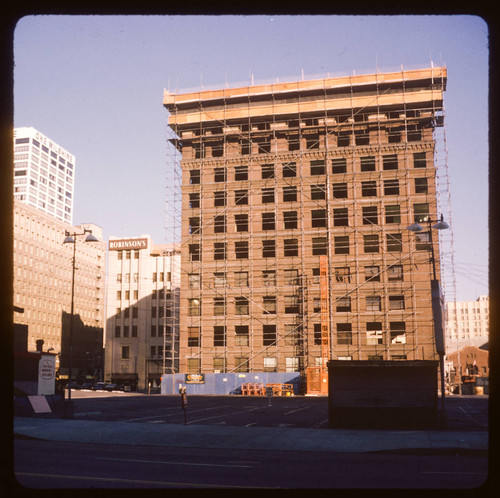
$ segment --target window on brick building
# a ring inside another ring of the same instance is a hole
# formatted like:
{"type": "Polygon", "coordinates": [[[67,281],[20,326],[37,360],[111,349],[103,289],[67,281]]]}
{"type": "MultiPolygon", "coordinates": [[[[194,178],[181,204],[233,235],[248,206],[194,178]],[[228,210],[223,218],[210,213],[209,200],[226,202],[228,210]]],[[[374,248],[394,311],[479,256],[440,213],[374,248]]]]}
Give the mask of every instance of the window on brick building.
{"type": "Polygon", "coordinates": [[[201,302],[199,298],[194,298],[192,299],[188,299],[188,316],[200,316],[201,314],[201,302]]]}
{"type": "Polygon", "coordinates": [[[387,234],[386,235],[386,243],[387,251],[392,252],[401,252],[402,250],[402,234],[400,233],[389,233],[387,234]]]}
{"type": "Polygon", "coordinates": [[[276,344],[276,338],[277,340],[276,331],[276,325],[272,324],[264,324],[263,327],[263,344],[264,346],[268,346],[276,344]]]}
{"type": "Polygon", "coordinates": [[[383,155],[382,160],[383,158],[383,170],[397,170],[398,168],[398,158],[396,154],[391,154],[389,155],[383,155]]]}
{"type": "Polygon", "coordinates": [[[363,207],[362,208],[362,216],[363,224],[366,225],[377,225],[378,223],[378,210],[377,206],[365,206],[363,207]]]}
{"type": "Polygon", "coordinates": [[[324,184],[322,185],[311,185],[311,200],[325,200],[326,198],[326,188],[324,184]]]}
{"type": "Polygon", "coordinates": [[[190,244],[188,249],[189,253],[189,260],[192,261],[200,261],[201,259],[201,251],[200,244],[190,244]]]}
{"type": "Polygon", "coordinates": [[[364,251],[366,253],[370,253],[379,252],[379,238],[378,234],[366,234],[368,235],[363,235],[364,251]]]}
{"type": "Polygon", "coordinates": [[[262,230],[275,230],[275,214],[276,213],[273,212],[269,213],[262,213],[262,230]]]}
{"type": "Polygon", "coordinates": [[[275,286],[276,284],[276,271],[274,270],[264,270],[263,269],[262,274],[263,285],[267,287],[268,286],[275,286]]]}
{"type": "Polygon", "coordinates": [[[333,198],[340,199],[344,199],[348,198],[348,194],[347,183],[334,183],[332,186],[333,198]]]}
{"type": "Polygon", "coordinates": [[[404,310],[405,308],[405,302],[404,295],[393,295],[389,296],[389,309],[392,310],[404,310]]]}
{"type": "Polygon", "coordinates": [[[201,331],[200,327],[188,327],[188,347],[198,347],[200,344],[200,339],[201,331]]]}
{"type": "Polygon", "coordinates": [[[226,327],[224,326],[214,326],[213,329],[213,334],[214,346],[226,346],[226,327]]]}
{"type": "Polygon", "coordinates": [[[385,206],[385,223],[388,224],[400,224],[401,222],[400,207],[399,205],[389,205],[385,206]]]}
{"type": "Polygon", "coordinates": [[[361,172],[367,172],[374,171],[376,170],[376,166],[375,157],[373,156],[362,156],[360,159],[360,168],[361,172]]]}
{"type": "Polygon", "coordinates": [[[334,239],[334,250],[335,254],[349,254],[350,247],[349,246],[349,236],[335,236],[334,239]]]}
{"type": "Polygon", "coordinates": [[[267,179],[276,177],[275,176],[275,169],[274,164],[262,164],[261,167],[261,175],[262,179],[267,179]]]}
{"type": "Polygon", "coordinates": [[[297,187],[295,186],[289,186],[287,187],[283,187],[283,202],[296,202],[297,200],[297,187]]]}
{"type": "Polygon", "coordinates": [[[274,188],[262,188],[262,203],[274,203],[275,201],[275,193],[274,188]]]}
{"type": "Polygon", "coordinates": [[[236,259],[248,259],[249,255],[249,248],[248,241],[241,241],[239,242],[235,242],[235,255],[236,259]]]}
{"type": "Polygon", "coordinates": [[[277,311],[276,296],[263,296],[263,313],[266,314],[276,314],[277,311]]]}
{"type": "Polygon", "coordinates": [[[415,193],[418,194],[427,194],[428,192],[428,182],[426,177],[421,177],[423,178],[416,178],[414,179],[415,189],[415,193]]]}
{"type": "Polygon", "coordinates": [[[325,209],[321,209],[319,210],[312,210],[311,213],[311,226],[314,228],[319,228],[326,227],[326,211],[325,209]]]}
{"type": "Polygon", "coordinates": [[[289,211],[287,212],[283,212],[284,224],[284,229],[296,229],[298,225],[297,211],[289,211]]]}
{"type": "Polygon", "coordinates": [[[214,260],[222,260],[226,259],[227,251],[227,247],[226,243],[214,243],[214,260]]]}
{"type": "Polygon", "coordinates": [[[218,215],[214,217],[214,233],[222,233],[226,232],[226,216],[224,215],[218,215]]]}
{"type": "Polygon", "coordinates": [[[376,181],[365,181],[361,182],[361,189],[362,197],[368,197],[377,196],[377,185],[376,181]]]}
{"type": "Polygon", "coordinates": [[[351,310],[351,300],[350,296],[341,296],[336,299],[336,311],[339,312],[350,312],[351,310]]]}
{"type": "Polygon", "coordinates": [[[238,346],[248,346],[249,340],[249,329],[248,325],[239,325],[235,326],[235,345],[238,346]]]}
{"type": "Polygon", "coordinates": [[[213,314],[217,316],[225,315],[226,313],[226,305],[225,298],[221,297],[215,297],[213,303],[213,314]]]}
{"type": "Polygon", "coordinates": [[[248,190],[236,190],[235,193],[235,204],[238,205],[248,205],[248,190]]]}
{"type": "Polygon", "coordinates": [[[389,322],[390,335],[391,343],[394,344],[400,343],[401,344],[406,344],[406,329],[405,322],[400,321],[396,322],[389,322]]]}
{"type": "Polygon", "coordinates": [[[249,302],[248,298],[244,297],[236,297],[235,300],[235,314],[238,315],[248,315],[249,313],[249,302]]]}
{"type": "Polygon", "coordinates": [[[262,243],[262,257],[265,258],[272,258],[276,257],[276,241],[274,240],[263,240],[262,243]]]}
{"type": "Polygon", "coordinates": [[[218,191],[214,192],[214,205],[215,207],[226,206],[227,200],[227,196],[225,191],[218,191]]]}
{"type": "Polygon", "coordinates": [[[285,239],[284,242],[284,255],[285,257],[289,257],[298,256],[298,239],[285,239]]]}
{"type": "Polygon", "coordinates": [[[387,179],[389,180],[384,180],[384,195],[399,195],[399,180],[397,179],[387,179]]]}
{"type": "Polygon", "coordinates": [[[192,170],[188,173],[190,173],[190,184],[200,184],[201,180],[201,171],[199,170],[192,170]]]}
{"type": "Polygon", "coordinates": [[[248,214],[236,214],[235,217],[236,231],[239,232],[247,232],[248,230],[248,214]]]}
{"type": "Polygon", "coordinates": [[[337,344],[342,345],[352,345],[352,327],[351,323],[336,323],[337,337],[337,344]]]}
{"type": "Polygon", "coordinates": [[[337,208],[333,210],[333,222],[334,226],[349,226],[349,221],[348,208],[337,208]]]}
{"type": "Polygon", "coordinates": [[[227,180],[227,173],[226,168],[215,168],[214,171],[214,182],[226,182],[227,180]]]}
{"type": "Polygon", "coordinates": [[[366,298],[366,311],[377,312],[381,311],[381,297],[377,295],[367,295],[366,298]]]}
{"type": "Polygon", "coordinates": [[[393,265],[387,268],[388,281],[403,281],[403,267],[400,265],[393,265]]]}
{"type": "Polygon", "coordinates": [[[248,167],[246,166],[236,166],[235,169],[235,181],[243,181],[248,180],[248,167]]]}
{"type": "Polygon", "coordinates": [[[332,173],[335,174],[339,174],[346,173],[347,167],[347,163],[346,158],[334,158],[332,161],[332,173]]]}
{"type": "Polygon", "coordinates": [[[189,194],[189,207],[192,208],[199,208],[200,206],[200,194],[198,193],[193,193],[189,194]]]}
{"type": "Polygon", "coordinates": [[[328,247],[327,237],[316,237],[312,239],[312,254],[315,255],[327,255],[328,247]]]}
{"type": "Polygon", "coordinates": [[[367,345],[376,345],[383,344],[383,339],[382,322],[366,322],[366,337],[367,345]]]}
{"type": "Polygon", "coordinates": [[[310,174],[315,176],[316,175],[324,175],[326,171],[325,170],[325,161],[323,160],[312,160],[310,164],[310,174]]]}
{"type": "Polygon", "coordinates": [[[296,177],[297,175],[297,170],[296,163],[292,162],[288,163],[283,164],[283,168],[282,173],[283,178],[296,177]]]}

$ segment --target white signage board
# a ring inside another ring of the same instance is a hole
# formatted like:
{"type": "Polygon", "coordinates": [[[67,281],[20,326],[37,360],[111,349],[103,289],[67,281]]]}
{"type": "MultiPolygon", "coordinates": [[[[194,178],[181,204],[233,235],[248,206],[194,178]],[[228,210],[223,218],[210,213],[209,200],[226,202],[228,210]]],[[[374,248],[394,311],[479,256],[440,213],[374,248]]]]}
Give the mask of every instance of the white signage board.
{"type": "Polygon", "coordinates": [[[38,382],[38,395],[55,395],[55,355],[45,354],[42,353],[41,358],[39,361],[38,382]]]}

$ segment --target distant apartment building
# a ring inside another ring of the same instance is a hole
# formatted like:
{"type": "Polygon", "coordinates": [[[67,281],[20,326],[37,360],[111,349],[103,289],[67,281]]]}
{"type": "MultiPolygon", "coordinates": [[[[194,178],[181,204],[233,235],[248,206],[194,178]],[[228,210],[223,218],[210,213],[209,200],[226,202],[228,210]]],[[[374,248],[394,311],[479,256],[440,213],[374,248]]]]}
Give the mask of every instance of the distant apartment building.
{"type": "Polygon", "coordinates": [[[489,296],[481,296],[473,301],[458,301],[446,303],[446,320],[447,350],[456,351],[457,347],[474,346],[479,347],[488,342],[489,330],[489,296]]]}
{"type": "Polygon", "coordinates": [[[108,251],[105,380],[109,382],[126,385],[133,389],[145,390],[150,387],[158,387],[163,373],[173,373],[178,371],[178,330],[180,257],[172,245],[156,245],[148,234],[135,237],[123,238],[110,237],[108,251]]]}
{"type": "Polygon", "coordinates": [[[14,128],[14,199],[20,201],[69,224],[73,223],[73,207],[75,168],[75,156],[32,127],[14,128]]]}
{"type": "MultiPolygon", "coordinates": [[[[169,113],[168,122],[175,136],[170,141],[182,155],[182,219],[179,371],[184,372],[303,372],[322,363],[322,310],[326,308],[330,359],[361,359],[436,360],[430,293],[432,274],[428,220],[438,220],[436,196],[435,130],[443,125],[443,99],[447,78],[446,68],[436,67],[427,69],[309,80],[184,93],[165,92],[163,103],[169,113]],[[327,256],[328,301],[321,300],[320,257],[327,256]],[[415,221],[425,228],[416,234],[406,228],[415,221]]],[[[440,273],[438,236],[433,238],[438,278],[440,273]]]]}
{"type": "MultiPolygon", "coordinates": [[[[14,323],[28,325],[27,349],[34,352],[37,348],[37,341],[43,341],[43,350],[57,355],[56,365],[62,377],[67,376],[69,345],[66,340],[71,310],[71,300],[73,244],[63,244],[67,231],[80,233],[89,228],[98,239],[102,239],[101,227],[91,224],[85,224],[74,227],[24,202],[15,200],[13,218],[14,229],[13,266],[14,279],[13,302],[17,310],[14,314],[14,323]]],[[[81,237],[77,241],[75,279],[72,371],[73,377],[91,375],[102,369],[105,283],[105,261],[106,249],[104,241],[85,243],[81,237]]]]}

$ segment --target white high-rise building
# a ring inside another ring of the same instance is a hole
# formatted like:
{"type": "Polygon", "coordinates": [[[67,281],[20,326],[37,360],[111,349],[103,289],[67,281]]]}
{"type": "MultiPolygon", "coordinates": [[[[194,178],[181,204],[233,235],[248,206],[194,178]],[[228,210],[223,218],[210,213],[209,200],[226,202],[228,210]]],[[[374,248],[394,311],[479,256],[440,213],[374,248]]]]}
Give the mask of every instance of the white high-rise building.
{"type": "Polygon", "coordinates": [[[73,221],[74,178],[75,172],[75,156],[32,127],[14,128],[14,199],[28,204],[54,217],[71,225],[73,221]]]}

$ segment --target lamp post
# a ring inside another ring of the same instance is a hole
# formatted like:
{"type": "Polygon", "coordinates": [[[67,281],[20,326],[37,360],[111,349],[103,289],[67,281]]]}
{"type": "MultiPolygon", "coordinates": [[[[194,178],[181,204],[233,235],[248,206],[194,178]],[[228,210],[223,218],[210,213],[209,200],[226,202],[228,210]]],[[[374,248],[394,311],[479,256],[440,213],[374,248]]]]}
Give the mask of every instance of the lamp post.
{"type": "MultiPolygon", "coordinates": [[[[449,225],[443,220],[443,214],[440,218],[434,225],[430,218],[427,218],[429,241],[431,253],[431,260],[433,273],[433,277],[431,281],[431,294],[434,330],[434,335],[436,343],[436,347],[440,360],[441,394],[441,414],[444,415],[445,386],[444,357],[445,353],[442,308],[440,284],[437,278],[436,266],[432,232],[433,229],[439,230],[448,229],[449,225]]],[[[419,232],[423,230],[422,226],[415,222],[406,228],[413,232],[419,232]]]]}
{"type": "Polygon", "coordinates": [[[65,231],[65,238],[62,244],[73,244],[72,273],[71,301],[70,320],[70,324],[68,338],[68,346],[69,350],[68,361],[68,398],[65,402],[64,407],[64,418],[73,418],[73,406],[71,398],[71,388],[72,366],[72,338],[73,330],[74,308],[74,297],[75,275],[76,247],[77,237],[86,235],[85,242],[95,242],[99,240],[91,233],[93,232],[89,229],[85,229],[82,233],[71,232],[65,231]]]}

